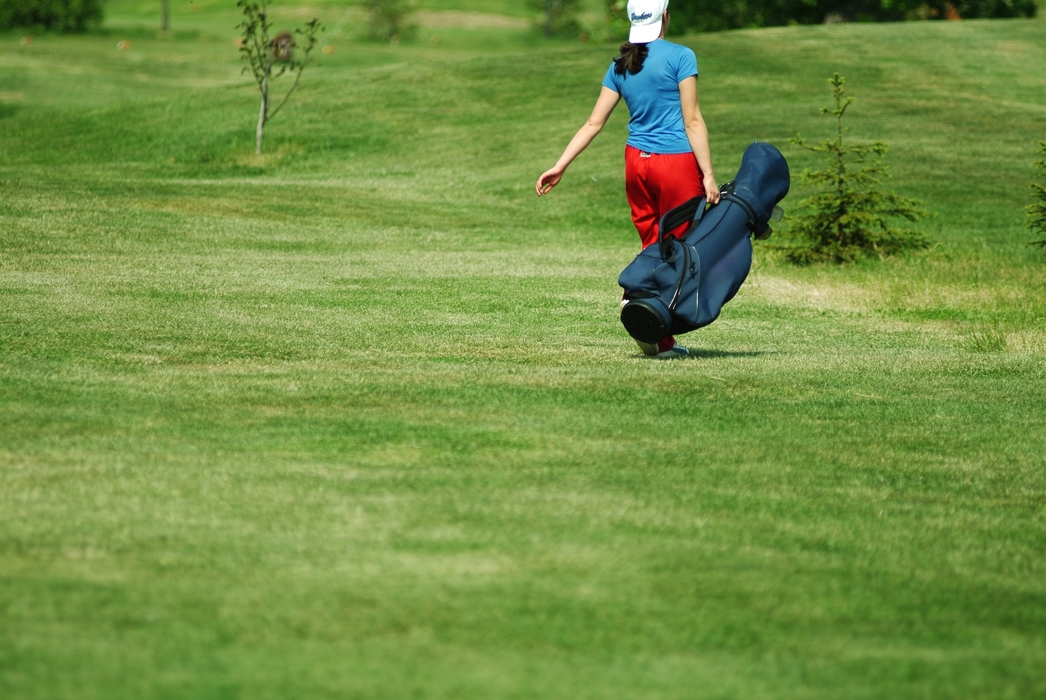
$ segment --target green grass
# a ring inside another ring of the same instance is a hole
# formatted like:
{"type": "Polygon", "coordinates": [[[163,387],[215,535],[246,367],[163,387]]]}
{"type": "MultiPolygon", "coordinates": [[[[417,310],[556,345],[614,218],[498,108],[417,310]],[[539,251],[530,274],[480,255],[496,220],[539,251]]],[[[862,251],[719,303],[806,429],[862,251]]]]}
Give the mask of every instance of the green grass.
{"type": "Polygon", "coordinates": [[[304,75],[301,91],[268,129],[265,156],[252,156],[256,95],[240,73],[226,14],[209,4],[172,39],[158,39],[131,4],[112,4],[106,31],[78,37],[0,35],[0,602],[0,698],[214,697],[489,698],[1026,698],[1046,695],[1046,330],[1046,262],[1021,227],[1046,111],[1043,20],[787,28],[693,36],[718,174],[725,181],[752,138],[778,143],[796,170],[815,164],[786,141],[798,131],[814,140],[829,132],[827,77],[839,70],[854,96],[851,138],[889,142],[892,186],[939,214],[924,227],[936,245],[917,255],[838,268],[790,268],[773,247],[758,246],[754,274],[717,323],[686,338],[696,357],[666,364],[642,359],[618,323],[616,275],[637,250],[622,190],[623,109],[550,198],[533,197],[533,184],[587,115],[614,47],[538,41],[526,29],[440,29],[442,42],[386,47],[332,37],[336,51],[304,75]]]}

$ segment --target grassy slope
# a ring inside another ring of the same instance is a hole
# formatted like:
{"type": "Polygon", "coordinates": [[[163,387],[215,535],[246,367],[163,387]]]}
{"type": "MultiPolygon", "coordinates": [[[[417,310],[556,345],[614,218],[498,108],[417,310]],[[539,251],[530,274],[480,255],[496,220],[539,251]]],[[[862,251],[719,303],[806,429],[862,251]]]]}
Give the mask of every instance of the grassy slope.
{"type": "Polygon", "coordinates": [[[525,33],[449,31],[438,47],[363,47],[339,40],[268,134],[267,157],[251,157],[253,93],[240,77],[221,16],[206,14],[173,42],[131,31],[133,13],[108,36],[2,41],[0,209],[0,693],[6,697],[840,697],[1029,697],[1046,692],[1043,432],[1046,277],[1020,226],[1034,151],[1046,113],[1042,21],[796,28],[697,37],[704,103],[720,173],[729,176],[748,140],[825,134],[826,78],[836,69],[851,80],[854,137],[889,141],[896,185],[941,214],[928,227],[940,245],[923,255],[842,269],[790,269],[761,247],[754,276],[716,324],[691,337],[697,360],[658,364],[638,359],[615,319],[615,275],[635,251],[622,194],[620,155],[626,120],[620,113],[551,199],[534,199],[531,184],[586,115],[610,50],[554,44],[528,48],[525,33]],[[114,51],[116,34],[131,36],[132,50],[114,51]]]}

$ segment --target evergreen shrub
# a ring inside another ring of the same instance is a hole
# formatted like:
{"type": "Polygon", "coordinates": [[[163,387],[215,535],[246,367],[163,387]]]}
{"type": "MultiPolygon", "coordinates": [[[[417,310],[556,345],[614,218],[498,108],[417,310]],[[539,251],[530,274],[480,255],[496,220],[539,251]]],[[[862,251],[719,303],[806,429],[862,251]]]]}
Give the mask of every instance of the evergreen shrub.
{"type": "Polygon", "coordinates": [[[417,4],[412,0],[365,0],[363,6],[369,11],[367,32],[368,38],[378,41],[398,42],[402,40],[411,40],[415,38],[417,29],[412,17],[417,8],[417,4]]]}
{"type": "Polygon", "coordinates": [[[631,26],[627,13],[627,0],[604,0],[605,10],[605,19],[602,34],[605,41],[616,42],[627,40],[631,26]]]}
{"type": "MultiPolygon", "coordinates": [[[[1040,141],[1040,148],[1039,153],[1045,157],[1036,162],[1036,166],[1042,171],[1042,182],[1034,182],[1030,185],[1038,201],[1028,206],[1028,227],[1033,233],[1042,235],[1046,233],[1046,141],[1040,141]]],[[[1035,245],[1046,247],[1046,239],[1031,242],[1035,245]]]]}
{"type": "Polygon", "coordinates": [[[528,6],[540,12],[537,24],[540,29],[545,35],[550,37],[561,34],[577,33],[581,29],[577,19],[577,13],[580,8],[580,0],[527,0],[528,6]]]}
{"type": "Polygon", "coordinates": [[[837,133],[835,138],[811,145],[798,135],[791,141],[808,150],[827,155],[824,169],[804,172],[799,176],[802,184],[823,187],[823,191],[801,201],[788,230],[799,244],[786,250],[788,260],[801,264],[816,262],[849,263],[867,254],[885,256],[909,249],[926,247],[929,241],[920,232],[895,228],[891,222],[901,217],[913,222],[931,215],[921,208],[919,202],[876,188],[888,173],[881,160],[888,150],[886,143],[852,144],[844,142],[843,116],[854,98],[843,96],[845,79],[837,73],[829,81],[832,86],[835,108],[821,108],[821,114],[836,116],[837,133]]]}

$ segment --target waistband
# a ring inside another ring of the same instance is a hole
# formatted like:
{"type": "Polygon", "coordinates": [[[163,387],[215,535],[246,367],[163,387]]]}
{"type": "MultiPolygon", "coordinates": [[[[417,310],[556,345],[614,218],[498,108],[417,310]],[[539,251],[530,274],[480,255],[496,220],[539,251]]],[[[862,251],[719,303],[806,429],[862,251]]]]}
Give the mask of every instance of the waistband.
{"type": "Polygon", "coordinates": [[[656,157],[670,157],[693,157],[693,152],[689,151],[677,153],[669,153],[665,154],[659,153],[654,153],[637,148],[627,143],[625,148],[626,156],[629,155],[645,158],[656,157]]]}

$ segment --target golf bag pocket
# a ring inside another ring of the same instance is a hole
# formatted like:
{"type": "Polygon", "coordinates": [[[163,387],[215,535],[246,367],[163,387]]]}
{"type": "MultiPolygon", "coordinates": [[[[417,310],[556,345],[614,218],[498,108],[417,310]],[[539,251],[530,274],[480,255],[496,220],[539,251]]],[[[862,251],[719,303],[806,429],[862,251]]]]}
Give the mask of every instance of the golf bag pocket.
{"type": "Polygon", "coordinates": [[[670,237],[657,244],[649,246],[622,272],[618,282],[625,290],[626,303],[622,308],[622,321],[629,333],[638,340],[648,343],[655,343],[670,333],[675,332],[679,317],[696,317],[697,288],[700,278],[700,260],[695,249],[685,241],[670,237]],[[687,300],[694,300],[694,313],[687,313],[687,300]]]}

